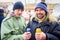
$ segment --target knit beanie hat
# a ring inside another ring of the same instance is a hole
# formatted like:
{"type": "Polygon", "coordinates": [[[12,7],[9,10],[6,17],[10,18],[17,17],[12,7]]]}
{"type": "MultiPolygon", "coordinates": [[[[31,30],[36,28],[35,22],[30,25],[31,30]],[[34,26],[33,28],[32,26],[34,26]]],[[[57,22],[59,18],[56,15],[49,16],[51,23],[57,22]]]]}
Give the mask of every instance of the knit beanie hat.
{"type": "Polygon", "coordinates": [[[24,6],[22,2],[16,2],[13,7],[13,10],[17,9],[21,9],[23,11],[24,10],[24,6]]]}
{"type": "Polygon", "coordinates": [[[46,13],[48,13],[47,8],[47,4],[43,2],[39,2],[36,6],[35,9],[36,11],[36,8],[43,8],[41,9],[45,10],[46,13]]]}

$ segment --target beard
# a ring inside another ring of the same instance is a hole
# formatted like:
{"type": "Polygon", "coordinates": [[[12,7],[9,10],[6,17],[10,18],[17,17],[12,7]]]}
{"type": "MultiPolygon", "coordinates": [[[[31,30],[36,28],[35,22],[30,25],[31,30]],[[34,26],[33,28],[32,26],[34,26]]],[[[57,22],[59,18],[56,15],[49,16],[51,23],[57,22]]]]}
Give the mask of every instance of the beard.
{"type": "Polygon", "coordinates": [[[41,19],[46,15],[40,14],[36,16],[40,19],[41,19]]]}

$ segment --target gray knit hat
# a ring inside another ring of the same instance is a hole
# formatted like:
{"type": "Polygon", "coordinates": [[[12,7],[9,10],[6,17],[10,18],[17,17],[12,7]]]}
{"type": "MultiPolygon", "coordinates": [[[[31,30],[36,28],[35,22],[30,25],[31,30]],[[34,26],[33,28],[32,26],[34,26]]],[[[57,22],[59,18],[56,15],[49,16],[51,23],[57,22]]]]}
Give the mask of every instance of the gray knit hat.
{"type": "Polygon", "coordinates": [[[43,8],[41,9],[45,10],[46,13],[48,13],[47,8],[47,4],[43,2],[39,2],[36,6],[35,9],[36,11],[36,8],[43,8]]]}

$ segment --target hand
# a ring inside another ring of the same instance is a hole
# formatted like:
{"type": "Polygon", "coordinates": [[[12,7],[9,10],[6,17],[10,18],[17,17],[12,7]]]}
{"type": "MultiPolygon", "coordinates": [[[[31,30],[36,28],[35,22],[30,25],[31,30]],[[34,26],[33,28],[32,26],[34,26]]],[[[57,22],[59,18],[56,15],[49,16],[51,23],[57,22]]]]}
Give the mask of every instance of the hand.
{"type": "Polygon", "coordinates": [[[31,33],[29,32],[25,32],[23,35],[23,39],[25,40],[29,40],[31,37],[31,33]]]}
{"type": "Polygon", "coordinates": [[[46,34],[42,32],[41,33],[35,34],[35,36],[36,40],[46,40],[46,34]]]}

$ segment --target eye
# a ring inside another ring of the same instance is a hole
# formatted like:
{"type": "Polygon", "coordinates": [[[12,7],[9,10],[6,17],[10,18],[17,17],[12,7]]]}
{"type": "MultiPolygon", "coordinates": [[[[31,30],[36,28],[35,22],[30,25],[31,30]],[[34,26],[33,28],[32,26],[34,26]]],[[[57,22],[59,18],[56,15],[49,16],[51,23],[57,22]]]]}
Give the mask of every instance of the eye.
{"type": "Polygon", "coordinates": [[[36,11],[38,11],[37,9],[36,11]]]}

